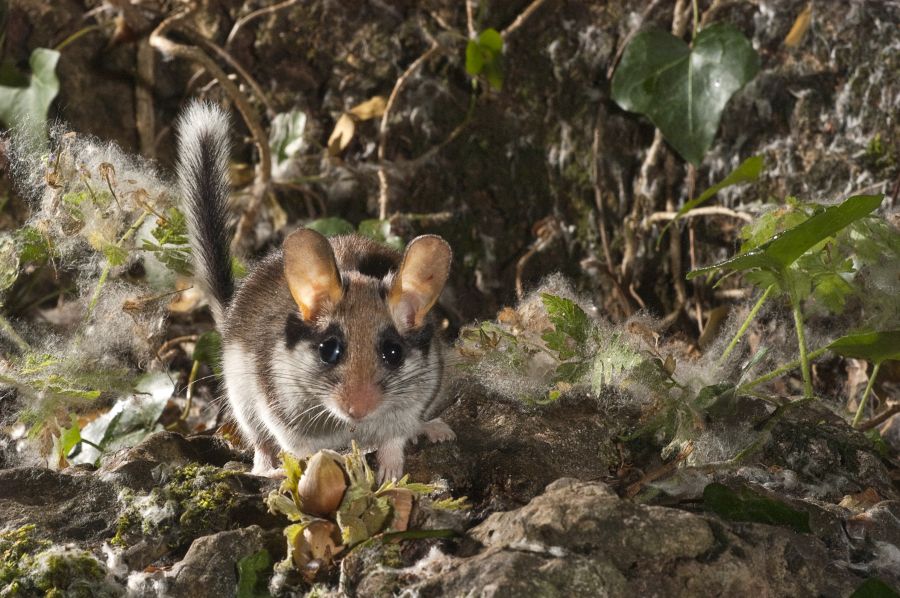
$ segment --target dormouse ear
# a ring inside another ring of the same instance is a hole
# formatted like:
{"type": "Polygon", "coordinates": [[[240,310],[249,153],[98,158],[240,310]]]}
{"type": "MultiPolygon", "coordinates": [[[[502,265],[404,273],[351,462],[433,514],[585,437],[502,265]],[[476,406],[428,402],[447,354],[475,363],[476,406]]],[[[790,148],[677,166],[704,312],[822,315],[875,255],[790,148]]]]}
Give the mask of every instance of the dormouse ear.
{"type": "Polygon", "coordinates": [[[392,317],[396,325],[401,332],[421,326],[425,317],[439,297],[448,277],[452,254],[450,247],[446,241],[435,235],[423,235],[412,240],[407,247],[399,270],[394,278],[387,300],[392,317]]]}
{"type": "Polygon", "coordinates": [[[291,293],[300,310],[304,321],[313,321],[326,303],[335,304],[342,298],[342,285],[332,247],[324,236],[310,229],[300,229],[290,234],[283,243],[284,263],[284,272],[291,293]]]}

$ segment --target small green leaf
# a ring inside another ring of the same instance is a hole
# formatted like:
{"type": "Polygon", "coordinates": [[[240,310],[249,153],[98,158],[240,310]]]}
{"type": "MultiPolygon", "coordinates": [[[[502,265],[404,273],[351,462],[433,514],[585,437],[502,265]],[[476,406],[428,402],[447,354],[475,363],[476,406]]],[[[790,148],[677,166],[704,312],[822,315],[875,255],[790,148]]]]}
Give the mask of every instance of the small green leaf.
{"type": "Polygon", "coordinates": [[[25,226],[15,231],[15,237],[19,252],[19,257],[23,262],[30,263],[44,262],[52,256],[52,248],[48,239],[36,228],[29,226],[25,226]]]}
{"type": "Polygon", "coordinates": [[[900,594],[893,588],[879,578],[869,578],[862,583],[850,596],[850,598],[900,598],[900,594]]]}
{"type": "Polygon", "coordinates": [[[500,33],[496,29],[488,28],[480,33],[478,37],[478,43],[480,47],[491,52],[496,56],[502,52],[503,44],[503,39],[500,33]]]}
{"type": "Polygon", "coordinates": [[[335,217],[329,217],[311,221],[304,226],[307,228],[313,230],[327,237],[345,234],[350,234],[356,232],[355,228],[349,221],[335,217]]]}
{"type": "Polygon", "coordinates": [[[154,243],[145,238],[141,249],[154,253],[155,257],[169,269],[180,274],[190,274],[191,270],[190,255],[190,249],[188,244],[187,225],[184,213],[173,207],[166,211],[166,218],[157,220],[156,227],[151,230],[151,235],[159,243],[154,243]]]}
{"type": "Polygon", "coordinates": [[[664,227],[660,234],[660,241],[667,230],[680,219],[683,215],[707,201],[722,189],[739,184],[758,180],[764,166],[764,158],[761,154],[746,159],[734,170],[720,182],[710,187],[699,196],[687,202],[678,211],[674,219],[664,227]]]}
{"type": "Polygon", "coordinates": [[[62,457],[67,457],[75,446],[81,442],[81,429],[78,423],[76,415],[71,415],[71,426],[67,428],[61,427],[60,429],[59,448],[62,457]]]}
{"type": "Polygon", "coordinates": [[[217,375],[221,375],[222,341],[220,334],[216,331],[208,331],[200,336],[197,341],[193,350],[192,359],[208,365],[217,375]]]}
{"type": "Polygon", "coordinates": [[[466,72],[472,76],[478,76],[482,71],[484,63],[481,51],[476,40],[468,40],[466,47],[466,72]]]}
{"type": "Polygon", "coordinates": [[[42,48],[36,48],[32,52],[28,62],[32,73],[26,85],[22,85],[23,81],[19,76],[9,77],[9,70],[5,69],[4,76],[0,81],[0,119],[7,127],[22,126],[33,140],[46,144],[46,126],[48,109],[59,90],[59,81],[55,71],[60,55],[58,51],[42,48]]]}
{"type": "Polygon", "coordinates": [[[391,222],[387,220],[371,219],[367,219],[360,222],[358,229],[359,234],[370,238],[400,251],[403,251],[405,245],[402,238],[392,233],[391,222]]]}
{"type": "Polygon", "coordinates": [[[574,302],[565,298],[542,292],[541,297],[550,319],[556,330],[569,336],[580,345],[586,341],[591,327],[591,321],[587,314],[574,302]]]}
{"type": "Polygon", "coordinates": [[[713,141],[724,108],[732,96],[757,74],[760,59],[746,37],[731,24],[717,23],[704,29],[695,37],[692,48],[675,36],[658,29],[650,29],[637,34],[626,48],[612,80],[612,97],[622,109],[644,114],[659,128],[668,142],[688,161],[698,165],[713,141]]]}
{"type": "Polygon", "coordinates": [[[128,253],[125,249],[115,244],[108,243],[103,246],[103,252],[110,266],[114,267],[123,265],[127,261],[128,253]]]}
{"type": "Polygon", "coordinates": [[[794,227],[778,234],[769,241],[752,250],[714,265],[694,270],[687,274],[688,280],[704,274],[720,270],[741,271],[753,268],[760,268],[779,272],[784,270],[807,251],[853,222],[873,212],[882,203],[883,195],[852,196],[839,205],[826,208],[794,227]]]}
{"type": "Polygon", "coordinates": [[[871,332],[849,335],[840,338],[829,344],[827,348],[843,356],[864,359],[875,364],[888,360],[900,360],[900,329],[880,332],[871,332]]]}
{"type": "Polygon", "coordinates": [[[503,79],[501,64],[502,60],[503,38],[495,29],[487,29],[480,33],[476,40],[469,40],[466,47],[466,72],[473,77],[483,74],[492,88],[498,90],[502,89],[503,79]]]}
{"type": "Polygon", "coordinates": [[[240,559],[237,564],[238,573],[237,598],[254,598],[270,596],[266,588],[266,573],[271,572],[272,564],[272,559],[268,551],[264,548],[253,554],[240,559]]]}
{"type": "Polygon", "coordinates": [[[713,512],[728,520],[761,523],[789,527],[800,533],[810,533],[809,513],[792,508],[786,504],[757,493],[747,487],[743,487],[736,491],[722,484],[713,483],[706,486],[703,493],[703,505],[706,510],[713,512]]]}

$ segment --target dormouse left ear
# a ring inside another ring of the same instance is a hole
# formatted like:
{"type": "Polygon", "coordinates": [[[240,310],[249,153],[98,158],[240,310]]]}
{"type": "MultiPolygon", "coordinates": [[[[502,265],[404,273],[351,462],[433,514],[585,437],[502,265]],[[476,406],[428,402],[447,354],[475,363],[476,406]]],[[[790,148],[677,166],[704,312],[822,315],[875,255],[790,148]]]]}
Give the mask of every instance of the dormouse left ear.
{"type": "Polygon", "coordinates": [[[426,316],[437,300],[448,278],[452,254],[449,244],[437,235],[424,235],[411,240],[406,249],[399,270],[395,276],[387,300],[388,306],[395,324],[401,333],[421,326],[426,316]]]}

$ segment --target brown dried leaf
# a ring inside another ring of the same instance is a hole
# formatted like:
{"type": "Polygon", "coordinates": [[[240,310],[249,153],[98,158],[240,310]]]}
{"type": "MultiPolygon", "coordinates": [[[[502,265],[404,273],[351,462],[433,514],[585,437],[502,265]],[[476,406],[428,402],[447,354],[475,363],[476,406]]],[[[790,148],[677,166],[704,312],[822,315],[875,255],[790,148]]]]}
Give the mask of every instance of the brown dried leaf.
{"type": "Polygon", "coordinates": [[[386,101],[384,97],[380,96],[375,96],[361,103],[351,109],[349,113],[359,121],[364,121],[383,116],[386,106],[386,101]]]}
{"type": "Polygon", "coordinates": [[[355,134],[355,123],[353,117],[347,113],[343,113],[339,118],[331,135],[327,144],[328,150],[328,154],[333,157],[338,155],[346,149],[355,134]]]}

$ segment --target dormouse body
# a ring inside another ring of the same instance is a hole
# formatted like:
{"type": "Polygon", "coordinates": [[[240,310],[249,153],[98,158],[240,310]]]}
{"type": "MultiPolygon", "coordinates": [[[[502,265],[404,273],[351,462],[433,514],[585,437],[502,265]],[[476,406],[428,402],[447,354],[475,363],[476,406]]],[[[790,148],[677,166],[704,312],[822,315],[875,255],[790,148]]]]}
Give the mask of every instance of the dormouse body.
{"type": "Polygon", "coordinates": [[[212,310],[223,339],[223,372],[230,407],[243,435],[254,447],[254,473],[265,474],[274,471],[278,452],[285,450],[302,457],[323,448],[340,449],[356,439],[360,446],[377,449],[380,480],[402,476],[405,442],[423,433],[434,441],[451,439],[454,433],[433,413],[443,405],[447,356],[430,312],[448,277],[452,251],[445,241],[431,234],[413,239],[402,254],[356,234],[327,239],[313,230],[301,229],[286,237],[282,248],[259,262],[235,291],[226,225],[227,178],[229,122],[223,111],[214,106],[194,102],[179,120],[179,183],[185,203],[197,280],[208,289],[212,310]]]}

